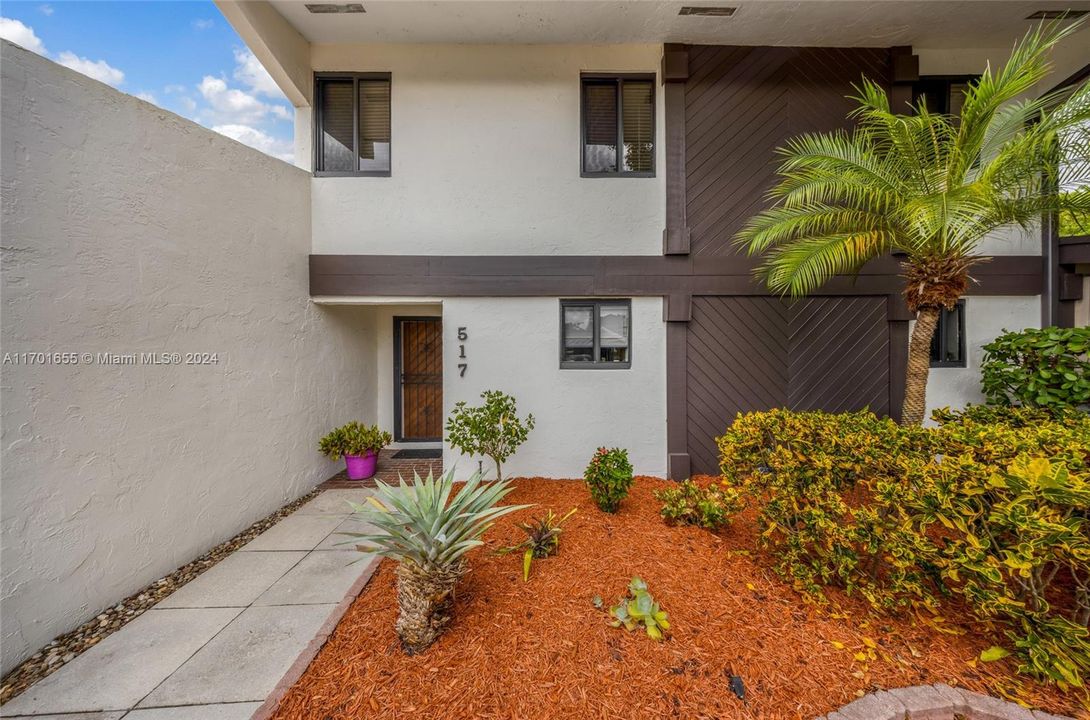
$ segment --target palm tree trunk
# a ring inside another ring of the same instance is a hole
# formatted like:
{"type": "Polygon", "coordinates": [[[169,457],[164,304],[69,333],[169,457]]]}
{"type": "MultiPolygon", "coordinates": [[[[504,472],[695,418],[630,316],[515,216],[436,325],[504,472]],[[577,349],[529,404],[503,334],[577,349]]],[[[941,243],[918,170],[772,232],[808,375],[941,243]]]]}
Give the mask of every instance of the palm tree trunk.
{"type": "Polygon", "coordinates": [[[411,561],[403,560],[397,568],[399,616],[395,628],[405,650],[410,655],[421,652],[433,643],[446,629],[453,617],[453,592],[458,581],[468,569],[463,561],[443,570],[424,569],[411,561]]]}
{"type": "Polygon", "coordinates": [[[938,307],[926,306],[919,309],[909,346],[907,373],[901,421],[903,425],[921,426],[926,410],[926,389],[930,365],[930,351],[932,339],[937,325],[940,311],[938,307]]]}

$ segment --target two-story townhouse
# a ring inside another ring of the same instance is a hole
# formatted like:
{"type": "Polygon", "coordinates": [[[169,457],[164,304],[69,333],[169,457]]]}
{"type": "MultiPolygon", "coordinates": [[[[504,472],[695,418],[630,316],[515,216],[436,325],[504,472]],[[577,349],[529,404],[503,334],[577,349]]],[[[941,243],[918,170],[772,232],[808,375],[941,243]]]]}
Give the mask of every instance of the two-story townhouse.
{"type": "MultiPolygon", "coordinates": [[[[435,448],[464,474],[478,465],[442,443],[444,419],[458,401],[473,402],[486,388],[507,391],[538,423],[510,472],[575,477],[598,445],[628,447],[637,472],[678,478],[717,467],[714,440],[739,412],[773,407],[842,410],[866,407],[896,417],[901,406],[910,317],[903,304],[896,257],[870,264],[857,278],[840,278],[811,298],[788,304],[752,278],[753,261],[736,252],[730,240],[747,218],[762,207],[774,173],[774,149],[796,133],[846,127],[853,82],[865,75],[885,84],[896,104],[926,96],[931,106],[955,112],[964,82],[1004,58],[1011,44],[1056,3],[731,3],[732,8],[674,2],[496,3],[300,3],[218,1],[221,9],[296,106],[296,164],[312,172],[310,291],[314,303],[356,305],[367,318],[370,353],[359,358],[360,372],[372,375],[374,391],[361,413],[394,430],[398,445],[435,448]]],[[[968,298],[943,318],[935,341],[929,400],[933,407],[978,401],[981,346],[1004,329],[1084,321],[1088,244],[1058,237],[1047,222],[1045,232],[1012,230],[990,237],[968,298]]],[[[1057,51],[1055,72],[1037,94],[1086,72],[1088,34],[1084,29],[1057,51]]]]}

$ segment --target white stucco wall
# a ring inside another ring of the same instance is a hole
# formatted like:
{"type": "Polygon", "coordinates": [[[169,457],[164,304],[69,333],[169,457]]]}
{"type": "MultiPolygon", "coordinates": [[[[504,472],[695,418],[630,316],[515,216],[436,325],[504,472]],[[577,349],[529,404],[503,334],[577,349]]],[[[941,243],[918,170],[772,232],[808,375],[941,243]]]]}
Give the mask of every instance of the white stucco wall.
{"type": "Polygon", "coordinates": [[[1013,331],[1040,326],[1041,296],[970,296],[965,298],[965,323],[967,362],[965,368],[930,368],[927,390],[927,415],[933,409],[943,407],[962,407],[970,403],[977,404],[984,402],[980,380],[980,367],[983,357],[982,345],[990,342],[1007,329],[1013,331]]]}
{"type": "Polygon", "coordinates": [[[0,62],[2,78],[2,353],[218,353],[216,365],[5,364],[0,368],[2,471],[0,490],[2,537],[0,619],[3,672],[56,636],[188,561],[314,486],[338,468],[316,452],[317,437],[335,422],[374,406],[372,327],[357,308],[318,308],[307,299],[311,180],[307,173],[4,42],[0,62]]]}
{"type": "MultiPolygon", "coordinates": [[[[504,476],[535,475],[563,478],[579,478],[594,451],[600,446],[627,448],[636,473],[664,476],[666,453],[666,347],[661,298],[632,298],[632,368],[627,370],[559,370],[559,298],[552,298],[445,299],[443,303],[444,366],[444,414],[447,418],[458,400],[478,405],[483,390],[500,390],[515,396],[521,416],[533,412],[537,424],[527,441],[504,467],[504,476]],[[466,360],[459,360],[458,327],[466,327],[466,360]],[[457,363],[467,362],[466,377],[458,377],[457,363]]],[[[445,468],[458,467],[458,477],[466,477],[477,469],[477,459],[462,457],[448,446],[444,448],[445,468]]]]}
{"type": "MultiPolygon", "coordinates": [[[[387,178],[317,178],[313,180],[314,253],[433,254],[460,255],[493,254],[661,254],[665,199],[662,84],[656,83],[656,178],[580,178],[580,72],[658,72],[662,45],[568,46],[526,45],[314,45],[310,54],[315,71],[391,72],[392,76],[392,176],[387,178]]],[[[298,122],[300,162],[310,163],[311,132],[298,122]]]]}

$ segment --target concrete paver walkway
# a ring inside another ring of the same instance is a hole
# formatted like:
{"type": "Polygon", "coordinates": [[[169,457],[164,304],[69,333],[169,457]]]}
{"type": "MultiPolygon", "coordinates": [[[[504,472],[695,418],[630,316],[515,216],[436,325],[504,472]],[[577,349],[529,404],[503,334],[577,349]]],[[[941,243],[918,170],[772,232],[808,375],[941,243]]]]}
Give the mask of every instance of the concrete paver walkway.
{"type": "Polygon", "coordinates": [[[330,618],[369,566],[368,557],[339,544],[347,539],[337,533],[362,530],[346,501],[363,502],[370,489],[333,489],[324,492],[139,617],[0,708],[0,717],[48,720],[249,720],[330,618]]]}

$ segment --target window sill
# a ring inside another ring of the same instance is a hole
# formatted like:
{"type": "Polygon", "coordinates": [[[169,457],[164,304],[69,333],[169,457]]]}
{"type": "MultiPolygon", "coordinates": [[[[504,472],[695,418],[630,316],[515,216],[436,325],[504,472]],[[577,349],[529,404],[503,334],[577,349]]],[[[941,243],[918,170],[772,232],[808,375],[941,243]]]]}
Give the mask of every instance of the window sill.
{"type": "Polygon", "coordinates": [[[604,362],[600,363],[590,362],[566,362],[562,361],[558,369],[565,370],[624,370],[631,369],[631,362],[619,363],[608,363],[604,362]]]}
{"type": "Polygon", "coordinates": [[[963,362],[932,362],[929,367],[932,369],[954,368],[967,369],[967,363],[963,362]]]}
{"type": "Polygon", "coordinates": [[[371,171],[349,172],[325,171],[316,171],[312,173],[314,177],[391,177],[391,171],[371,171]]]}
{"type": "Polygon", "coordinates": [[[657,175],[653,172],[625,172],[621,173],[615,172],[580,172],[580,178],[653,178],[657,175]]]}

